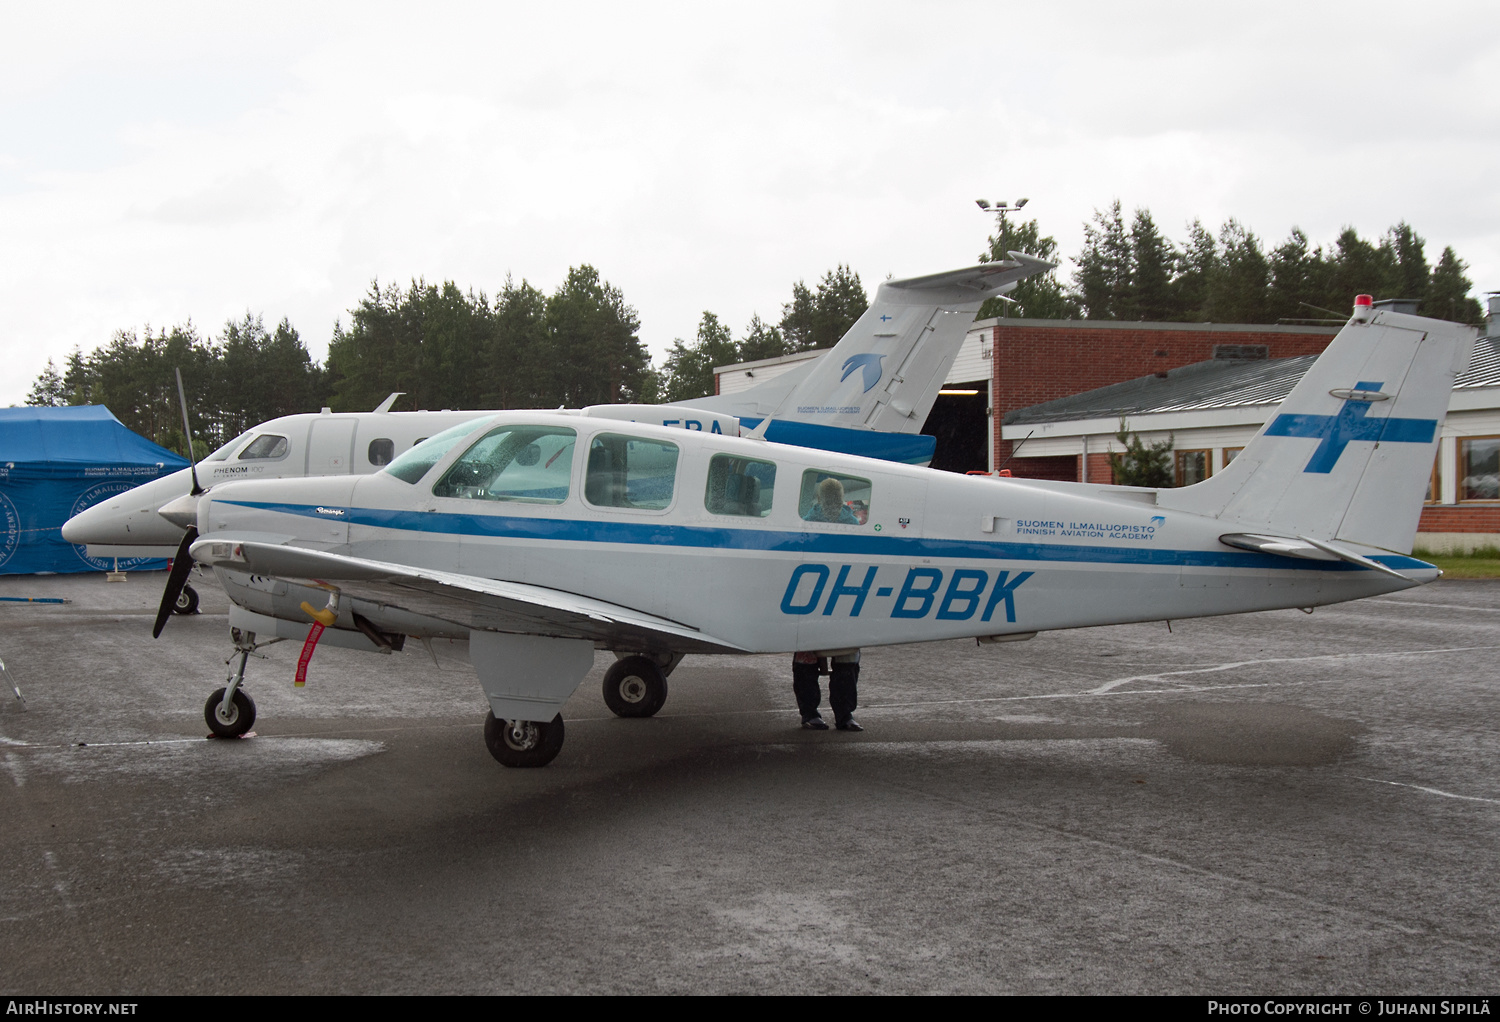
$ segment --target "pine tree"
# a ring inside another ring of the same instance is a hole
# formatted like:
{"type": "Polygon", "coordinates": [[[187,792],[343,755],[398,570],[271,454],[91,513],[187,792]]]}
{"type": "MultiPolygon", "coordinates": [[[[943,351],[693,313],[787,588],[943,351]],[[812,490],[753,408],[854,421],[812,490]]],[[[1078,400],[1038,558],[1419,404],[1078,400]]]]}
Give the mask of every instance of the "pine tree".
{"type": "Polygon", "coordinates": [[[773,325],[765,323],[758,315],[753,315],[744,339],[739,346],[739,360],[747,362],[781,357],[790,353],[788,344],[780,329],[773,325]]]}
{"type": "Polygon", "coordinates": [[[1259,323],[1267,320],[1267,287],[1270,276],[1270,268],[1256,236],[1233,218],[1223,225],[1220,236],[1220,256],[1216,272],[1209,276],[1207,311],[1210,321],[1229,323],[1259,323]]]}
{"type": "Polygon", "coordinates": [[[1445,247],[1437,265],[1433,268],[1424,299],[1424,313],[1429,316],[1477,326],[1483,322],[1484,314],[1480,302],[1468,296],[1473,284],[1465,275],[1466,263],[1458,258],[1451,247],[1445,247]]]}
{"type": "Polygon", "coordinates": [[[1327,289],[1327,268],[1321,248],[1310,249],[1308,237],[1300,228],[1294,227],[1286,241],[1272,251],[1269,260],[1270,286],[1267,298],[1267,322],[1278,322],[1282,320],[1318,319],[1323,317],[1317,304],[1325,298],[1327,289]]]}
{"type": "Polygon", "coordinates": [[[1117,198],[1106,211],[1095,210],[1093,223],[1084,225],[1085,237],[1084,250],[1078,258],[1071,298],[1080,306],[1087,319],[1117,319],[1126,307],[1130,290],[1131,260],[1130,242],[1124,227],[1120,203],[1117,198]]]}
{"type": "MultiPolygon", "coordinates": [[[[1012,317],[1019,318],[1061,319],[1077,317],[1079,308],[1066,296],[1054,270],[1022,280],[1003,298],[990,298],[980,309],[976,319],[1012,317]]],[[[1053,262],[1058,262],[1058,246],[1053,236],[1041,236],[1038,221],[1033,220],[1013,225],[1004,216],[999,219],[1000,230],[988,239],[988,249],[978,257],[980,262],[1006,260],[1012,250],[1053,262]]]]}
{"type": "Polygon", "coordinates": [[[1211,232],[1206,229],[1198,219],[1189,226],[1189,236],[1178,265],[1178,273],[1173,282],[1179,314],[1182,320],[1200,322],[1208,319],[1209,289],[1210,283],[1219,270],[1218,244],[1211,232]]]}
{"type": "Polygon", "coordinates": [[[1175,476],[1171,454],[1174,443],[1174,437],[1148,445],[1143,442],[1138,434],[1128,431],[1126,420],[1122,417],[1116,438],[1124,448],[1124,452],[1117,454],[1111,450],[1109,454],[1115,485],[1167,488],[1175,484],[1175,476]]]}
{"type": "Polygon", "coordinates": [[[663,366],[664,382],[663,390],[666,401],[681,401],[710,395],[715,392],[714,368],[741,362],[740,353],[733,340],[731,332],[713,312],[704,311],[695,339],[690,345],[676,338],[663,366]]]}
{"type": "Polygon", "coordinates": [[[1147,209],[1136,209],[1130,232],[1130,246],[1132,266],[1128,298],[1120,318],[1144,321],[1164,321],[1173,319],[1178,310],[1172,283],[1178,257],[1172,244],[1161,235],[1147,209]]]}
{"type": "Polygon", "coordinates": [[[26,399],[26,405],[31,406],[57,407],[67,405],[67,396],[62,377],[58,371],[53,360],[49,358],[44,369],[39,375],[26,399]]]}

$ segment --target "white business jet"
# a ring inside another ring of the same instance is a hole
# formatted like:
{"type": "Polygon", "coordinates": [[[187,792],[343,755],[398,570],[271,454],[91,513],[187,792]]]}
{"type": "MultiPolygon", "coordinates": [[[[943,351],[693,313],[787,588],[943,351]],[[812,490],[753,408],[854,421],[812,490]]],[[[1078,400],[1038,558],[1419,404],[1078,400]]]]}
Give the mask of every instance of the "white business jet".
{"type": "MultiPolygon", "coordinates": [[[[606,703],[621,716],[650,715],[666,698],[666,676],[684,655],[803,651],[833,656],[868,646],[965,637],[994,641],[1028,638],[1042,630],[1324,605],[1398,590],[1437,579],[1438,569],[1409,555],[1452,383],[1467,363],[1476,331],[1456,324],[1373,309],[1362,295],[1349,322],[1239,458],[1209,480],[1179,490],[969,477],[849,455],[586,415],[511,411],[452,428],[407,452],[373,476],[227,483],[162,510],[192,534],[191,558],[215,571],[235,605],[230,618],[245,651],[266,637],[306,638],[304,664],[322,627],[340,644],[390,651],[407,638],[463,640],[490,707],[484,734],[493,757],[507,766],[542,766],[563,744],[562,708],[603,648],[620,657],[604,678],[606,703]]],[[[244,691],[241,673],[209,698],[204,716],[219,735],[244,734],[255,715],[244,691]]]]}
{"type": "MultiPolygon", "coordinates": [[[[934,438],[919,434],[978,309],[987,298],[1009,292],[1022,279],[1052,269],[1055,264],[1014,252],[1010,258],[957,272],[880,284],[873,303],[833,349],[817,359],[738,394],[664,405],[616,404],[586,408],[588,415],[729,435],[756,426],[765,416],[774,415],[766,439],[925,466],[933,454],[934,438]]],[[[158,515],[158,509],[198,485],[208,487],[235,480],[375,473],[425,438],[495,411],[390,412],[396,393],[371,413],[304,413],[269,420],[229,442],[194,466],[142,485],[82,511],[62,526],[65,541],[87,545],[89,556],[104,558],[173,557],[183,539],[183,529],[158,515]]],[[[175,610],[188,614],[197,608],[197,595],[183,586],[175,610]]]]}

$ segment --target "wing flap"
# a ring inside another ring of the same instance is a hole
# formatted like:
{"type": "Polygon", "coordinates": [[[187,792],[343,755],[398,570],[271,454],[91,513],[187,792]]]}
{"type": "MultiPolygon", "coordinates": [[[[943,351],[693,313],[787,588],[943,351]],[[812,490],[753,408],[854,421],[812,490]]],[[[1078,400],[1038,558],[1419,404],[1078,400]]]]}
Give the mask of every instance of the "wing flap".
{"type": "Polygon", "coordinates": [[[213,567],[335,589],[354,598],[480,630],[569,638],[582,638],[620,648],[663,649],[679,652],[745,652],[743,648],[716,638],[688,625],[608,602],[545,587],[415,567],[292,546],[220,535],[194,543],[190,551],[197,562],[213,567]]]}

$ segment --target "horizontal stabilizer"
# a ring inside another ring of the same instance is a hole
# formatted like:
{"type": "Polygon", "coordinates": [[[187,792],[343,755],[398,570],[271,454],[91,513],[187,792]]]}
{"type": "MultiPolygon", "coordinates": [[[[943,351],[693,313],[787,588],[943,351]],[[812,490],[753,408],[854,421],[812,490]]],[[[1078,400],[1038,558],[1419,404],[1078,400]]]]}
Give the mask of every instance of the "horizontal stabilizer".
{"type": "Polygon", "coordinates": [[[192,545],[193,560],[207,566],[332,588],[354,598],[454,623],[468,629],[589,640],[611,648],[692,652],[746,652],[741,647],[711,637],[690,626],[610,603],[544,587],[420,568],[220,534],[192,545]]]}
{"type": "Polygon", "coordinates": [[[1399,578],[1416,586],[1419,582],[1377,561],[1338,544],[1304,537],[1286,537],[1256,534],[1227,534],[1219,537],[1221,542],[1234,547],[1269,554],[1319,561],[1343,561],[1399,578]]]}

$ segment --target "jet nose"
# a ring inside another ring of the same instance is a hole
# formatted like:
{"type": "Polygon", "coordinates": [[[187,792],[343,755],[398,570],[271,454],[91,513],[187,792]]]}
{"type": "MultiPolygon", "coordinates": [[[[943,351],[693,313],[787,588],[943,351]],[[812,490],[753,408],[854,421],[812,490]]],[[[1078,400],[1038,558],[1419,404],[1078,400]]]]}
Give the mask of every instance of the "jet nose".
{"type": "Polygon", "coordinates": [[[158,514],[163,518],[182,529],[193,527],[197,524],[198,496],[187,494],[173,500],[159,509],[158,514]]]}

